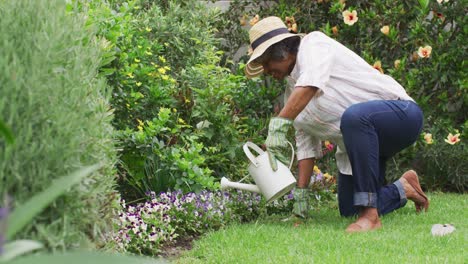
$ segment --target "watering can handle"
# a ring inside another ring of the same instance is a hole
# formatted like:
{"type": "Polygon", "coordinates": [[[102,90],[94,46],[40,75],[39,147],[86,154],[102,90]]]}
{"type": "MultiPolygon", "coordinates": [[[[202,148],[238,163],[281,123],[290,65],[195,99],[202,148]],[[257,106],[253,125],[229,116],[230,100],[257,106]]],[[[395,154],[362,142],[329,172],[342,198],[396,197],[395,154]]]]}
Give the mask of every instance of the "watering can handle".
{"type": "MultiPolygon", "coordinates": [[[[254,166],[258,167],[258,163],[256,158],[251,152],[249,149],[249,147],[256,151],[259,155],[263,154],[264,152],[262,149],[255,144],[251,142],[246,142],[243,147],[243,149],[245,153],[254,166]]],[[[288,143],[291,147],[292,153],[291,160],[289,165],[289,169],[291,169],[294,159],[295,152],[294,149],[293,145],[288,141],[288,143]]]]}

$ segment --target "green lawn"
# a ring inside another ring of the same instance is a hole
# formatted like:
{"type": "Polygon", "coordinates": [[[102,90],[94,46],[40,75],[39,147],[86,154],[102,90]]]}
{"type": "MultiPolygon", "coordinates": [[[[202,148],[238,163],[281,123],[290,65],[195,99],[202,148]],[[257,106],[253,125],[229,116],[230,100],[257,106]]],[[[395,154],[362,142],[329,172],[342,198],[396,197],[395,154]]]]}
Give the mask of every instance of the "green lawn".
{"type": "Polygon", "coordinates": [[[194,243],[193,249],[184,253],[176,262],[181,263],[360,263],[468,263],[467,245],[468,231],[467,233],[468,221],[467,201],[468,195],[432,193],[428,195],[431,202],[430,212],[416,215],[414,205],[411,201],[403,208],[382,218],[383,228],[374,232],[355,234],[348,234],[343,231],[353,219],[340,218],[338,210],[324,208],[315,212],[313,218],[299,224],[295,221],[282,222],[280,217],[270,217],[261,219],[254,223],[234,225],[218,231],[207,234],[194,243]],[[452,223],[456,228],[456,232],[443,237],[433,237],[430,232],[432,225],[439,223],[452,223]]]}

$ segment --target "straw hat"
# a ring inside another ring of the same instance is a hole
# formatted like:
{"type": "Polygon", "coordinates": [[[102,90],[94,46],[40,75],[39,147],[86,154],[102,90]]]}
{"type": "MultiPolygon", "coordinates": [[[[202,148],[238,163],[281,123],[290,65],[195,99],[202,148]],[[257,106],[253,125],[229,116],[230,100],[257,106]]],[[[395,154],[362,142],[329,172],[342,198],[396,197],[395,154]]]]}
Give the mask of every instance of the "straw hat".
{"type": "Polygon", "coordinates": [[[252,78],[257,76],[263,73],[263,69],[262,65],[254,62],[253,61],[262,55],[270,46],[283,40],[290,37],[294,37],[299,35],[291,33],[283,22],[279,17],[271,16],[261,20],[252,27],[249,32],[250,43],[252,48],[253,52],[249,60],[245,69],[245,72],[248,78],[252,78]]]}

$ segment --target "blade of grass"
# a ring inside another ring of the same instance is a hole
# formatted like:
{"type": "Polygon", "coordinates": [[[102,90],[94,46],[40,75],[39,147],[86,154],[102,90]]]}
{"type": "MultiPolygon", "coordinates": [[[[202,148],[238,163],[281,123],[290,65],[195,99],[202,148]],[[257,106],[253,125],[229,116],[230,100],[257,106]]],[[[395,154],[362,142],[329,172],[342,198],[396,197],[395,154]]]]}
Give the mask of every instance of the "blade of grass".
{"type": "Polygon", "coordinates": [[[4,136],[6,140],[8,143],[13,144],[14,142],[14,138],[12,133],[10,129],[0,120],[0,135],[4,136]]]}
{"type": "Polygon", "coordinates": [[[43,244],[39,242],[31,240],[17,240],[12,242],[5,244],[4,249],[4,253],[0,257],[0,262],[6,262],[11,260],[15,258],[16,257],[21,255],[43,247],[43,244]]]}
{"type": "Polygon", "coordinates": [[[153,258],[137,256],[130,256],[118,254],[108,254],[96,252],[73,252],[71,253],[67,253],[44,255],[33,255],[22,258],[18,258],[8,263],[13,264],[61,264],[65,263],[70,264],[94,263],[105,264],[148,264],[169,263],[162,259],[153,258]]]}
{"type": "Polygon", "coordinates": [[[49,188],[37,194],[31,198],[22,205],[14,210],[8,217],[8,223],[9,225],[6,232],[6,239],[8,240],[12,239],[15,234],[25,226],[54,200],[75,184],[80,182],[84,178],[100,168],[102,164],[97,164],[82,168],[68,175],[56,179],[49,188]]]}

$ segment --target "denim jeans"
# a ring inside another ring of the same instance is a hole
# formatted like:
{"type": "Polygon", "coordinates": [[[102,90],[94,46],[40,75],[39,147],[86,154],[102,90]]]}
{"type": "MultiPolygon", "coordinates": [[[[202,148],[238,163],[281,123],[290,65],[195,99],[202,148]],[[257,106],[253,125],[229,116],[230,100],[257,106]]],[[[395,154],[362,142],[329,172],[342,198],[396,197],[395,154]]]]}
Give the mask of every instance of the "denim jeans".
{"type": "Polygon", "coordinates": [[[352,168],[352,176],[340,174],[338,180],[338,196],[340,212],[343,216],[357,215],[359,207],[373,207],[378,209],[379,214],[383,215],[404,206],[407,200],[401,183],[397,181],[384,187],[385,179],[385,169],[387,160],[400,151],[414,143],[421,132],[423,121],[423,113],[415,102],[403,100],[377,100],[355,104],[346,109],[341,119],[341,130],[346,149],[352,168]]]}

